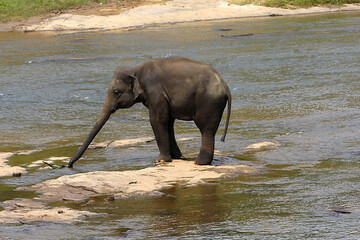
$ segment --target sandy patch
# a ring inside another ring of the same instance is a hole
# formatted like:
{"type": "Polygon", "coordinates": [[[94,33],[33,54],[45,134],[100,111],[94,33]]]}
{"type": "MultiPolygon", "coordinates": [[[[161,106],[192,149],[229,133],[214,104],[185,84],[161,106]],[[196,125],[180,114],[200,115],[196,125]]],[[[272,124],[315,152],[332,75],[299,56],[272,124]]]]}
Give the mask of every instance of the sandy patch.
{"type": "Polygon", "coordinates": [[[25,173],[26,171],[24,168],[16,166],[11,166],[5,163],[9,160],[10,157],[14,155],[14,153],[8,152],[0,152],[0,177],[11,176],[15,173],[25,173]]]}
{"type": "Polygon", "coordinates": [[[255,17],[274,16],[280,16],[304,14],[310,14],[341,11],[360,11],[360,5],[354,4],[330,8],[326,7],[314,7],[303,9],[288,9],[272,8],[254,5],[239,6],[230,4],[226,1],[222,0],[200,0],[196,1],[190,0],[174,0],[161,4],[146,5],[127,10],[115,15],[104,16],[94,15],[88,16],[72,14],[62,14],[58,16],[47,19],[38,24],[22,27],[23,31],[34,31],[87,30],[91,29],[104,30],[109,30],[136,27],[155,24],[183,22],[205,20],[209,20],[233,18],[255,17]]]}

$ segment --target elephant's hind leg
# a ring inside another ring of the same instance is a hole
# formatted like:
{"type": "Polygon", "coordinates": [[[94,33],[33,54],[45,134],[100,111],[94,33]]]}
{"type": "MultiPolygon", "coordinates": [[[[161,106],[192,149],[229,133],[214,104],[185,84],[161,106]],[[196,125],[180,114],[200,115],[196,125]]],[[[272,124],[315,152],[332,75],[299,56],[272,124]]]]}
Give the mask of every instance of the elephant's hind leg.
{"type": "Polygon", "coordinates": [[[202,138],[200,152],[196,159],[196,163],[200,165],[210,165],[212,162],[214,154],[215,142],[215,136],[220,123],[223,111],[225,107],[226,101],[225,103],[217,102],[209,102],[209,107],[204,106],[196,112],[195,121],[196,124],[200,130],[202,138]]]}

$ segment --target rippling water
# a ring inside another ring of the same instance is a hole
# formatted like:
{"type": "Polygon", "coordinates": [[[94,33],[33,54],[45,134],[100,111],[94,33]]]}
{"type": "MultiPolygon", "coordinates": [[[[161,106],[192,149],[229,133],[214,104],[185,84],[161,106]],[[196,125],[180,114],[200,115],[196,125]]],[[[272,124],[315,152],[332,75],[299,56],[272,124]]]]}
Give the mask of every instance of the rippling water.
{"type": "MultiPolygon", "coordinates": [[[[42,224],[0,227],[0,237],[19,239],[51,239],[55,234],[60,239],[115,239],[119,237],[145,239],[338,239],[359,239],[360,206],[359,201],[360,137],[360,83],[360,14],[354,13],[298,17],[266,18],[200,22],[158,26],[132,31],[120,31],[101,33],[54,34],[50,33],[0,33],[0,151],[38,150],[30,155],[16,155],[9,160],[9,164],[26,166],[35,161],[55,156],[72,156],[91,128],[101,110],[107,87],[116,68],[122,66],[135,66],[155,57],[182,56],[210,63],[222,74],[233,94],[233,113],[226,143],[215,142],[219,151],[240,152],[238,158],[246,161],[261,162],[269,169],[262,174],[240,176],[234,179],[220,181],[216,184],[183,189],[176,187],[167,191],[168,195],[163,198],[120,200],[110,206],[100,203],[87,208],[73,203],[71,207],[110,214],[104,217],[88,219],[76,225],[42,224]],[[252,143],[274,140],[284,143],[281,148],[246,153],[240,149],[252,143]],[[331,210],[336,206],[347,207],[352,214],[338,214],[331,210]],[[249,33],[254,35],[241,37],[222,37],[249,33]],[[219,31],[226,28],[233,31],[219,31]]],[[[152,166],[158,151],[155,142],[145,146],[86,151],[84,160],[77,162],[76,170],[80,172],[99,170],[126,170],[152,166]]],[[[97,142],[152,135],[146,109],[139,104],[130,109],[120,110],[110,119],[96,139],[97,142]]],[[[71,173],[67,168],[56,171],[40,172],[34,170],[20,178],[4,178],[0,180],[0,201],[17,197],[31,197],[33,194],[14,191],[17,186],[33,184],[51,178],[71,173]]],[[[179,136],[200,136],[193,123],[178,122],[176,131],[179,136]]],[[[181,143],[184,154],[198,150],[198,144],[181,143]]],[[[223,123],[218,132],[223,132],[223,123]]]]}

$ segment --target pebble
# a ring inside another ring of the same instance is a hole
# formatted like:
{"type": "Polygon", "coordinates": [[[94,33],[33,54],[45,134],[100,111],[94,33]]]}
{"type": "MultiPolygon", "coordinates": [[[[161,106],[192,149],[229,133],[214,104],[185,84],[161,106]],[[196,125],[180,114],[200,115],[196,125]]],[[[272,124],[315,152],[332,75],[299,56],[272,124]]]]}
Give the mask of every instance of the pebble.
{"type": "Polygon", "coordinates": [[[21,173],[19,172],[15,172],[11,175],[14,177],[21,177],[21,173]]]}
{"type": "Polygon", "coordinates": [[[113,196],[108,196],[107,199],[107,201],[114,201],[115,199],[115,197],[113,196]]]}

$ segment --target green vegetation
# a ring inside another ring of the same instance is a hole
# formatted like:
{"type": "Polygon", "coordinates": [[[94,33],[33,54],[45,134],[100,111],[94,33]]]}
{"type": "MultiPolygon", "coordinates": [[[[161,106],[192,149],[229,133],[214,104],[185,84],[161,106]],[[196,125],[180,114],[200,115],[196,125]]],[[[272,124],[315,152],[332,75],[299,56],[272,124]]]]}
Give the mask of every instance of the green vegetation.
{"type": "Polygon", "coordinates": [[[93,5],[101,3],[106,3],[110,0],[0,0],[0,21],[16,20],[28,18],[32,16],[41,15],[48,13],[55,10],[64,10],[72,7],[76,7],[84,5],[93,5]]]}
{"type": "Polygon", "coordinates": [[[308,7],[322,5],[339,5],[356,3],[360,3],[360,0],[230,0],[229,2],[232,4],[241,5],[252,4],[265,6],[270,7],[291,8],[304,7],[308,7]]]}

